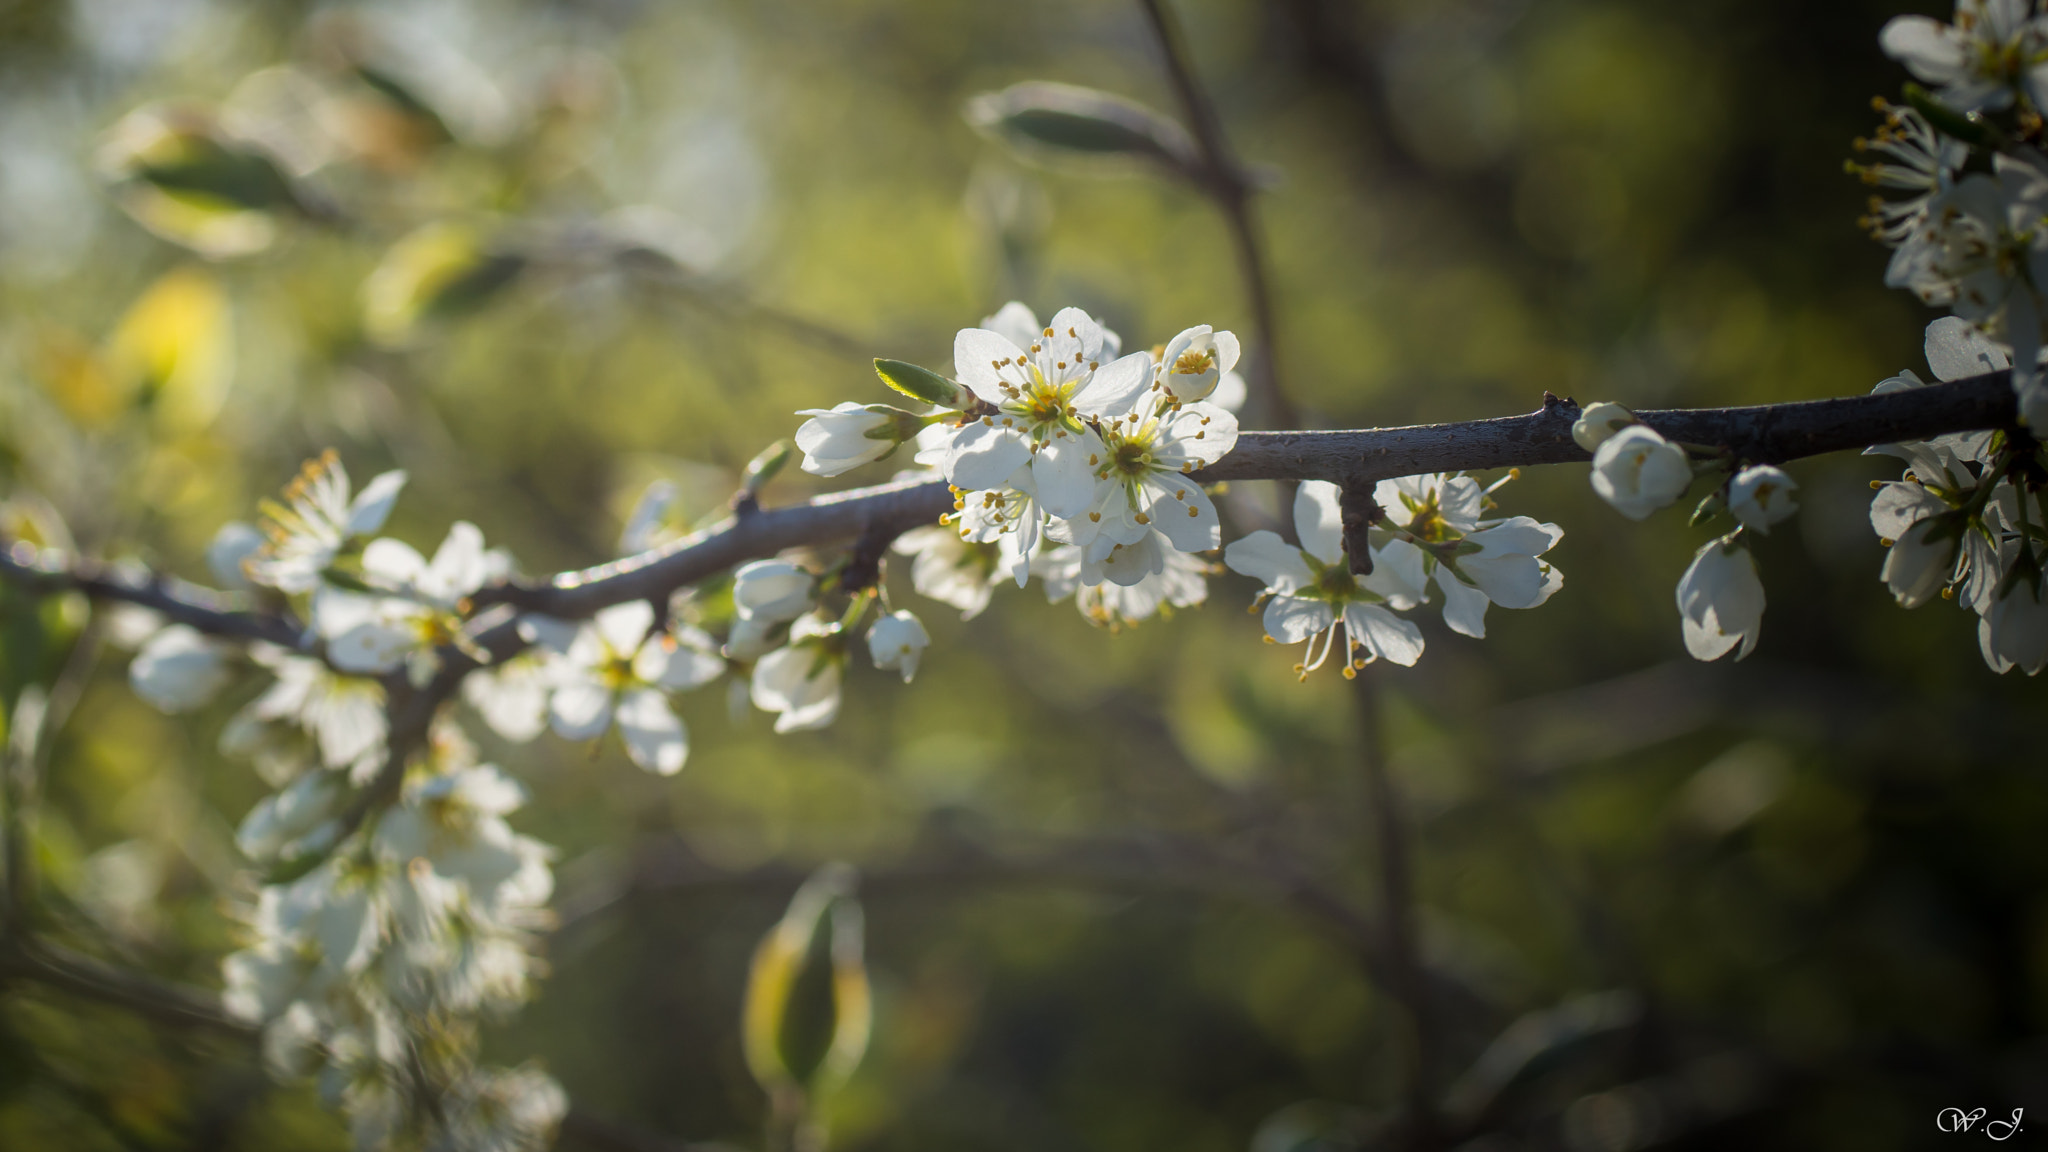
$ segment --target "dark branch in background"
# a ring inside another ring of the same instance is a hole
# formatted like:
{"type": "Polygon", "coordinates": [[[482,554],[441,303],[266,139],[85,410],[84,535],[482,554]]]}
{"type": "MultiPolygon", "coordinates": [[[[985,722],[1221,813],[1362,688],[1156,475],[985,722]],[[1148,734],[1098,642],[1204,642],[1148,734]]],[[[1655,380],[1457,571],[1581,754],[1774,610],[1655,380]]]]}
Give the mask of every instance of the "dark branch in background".
{"type": "Polygon", "coordinates": [[[1253,185],[1230,148],[1217,112],[1194,74],[1180,30],[1161,0],[1140,0],[1161,47],[1173,86],[1200,151],[1202,189],[1216,202],[1225,216],[1253,320],[1254,337],[1247,367],[1252,390],[1250,422],[1283,427],[1301,423],[1280,381],[1277,369],[1277,326],[1265,257],[1250,204],[1253,185]]]}
{"type": "Polygon", "coordinates": [[[1402,1005],[1407,1022],[1404,1144],[1416,1152],[1441,1146],[1441,1121],[1436,1104],[1439,1067],[1437,1016],[1419,943],[1409,831],[1399,794],[1388,771],[1388,753],[1379,697],[1379,669],[1369,667],[1352,682],[1358,719],[1360,760],[1368,794],[1380,892],[1380,925],[1385,941],[1390,990],[1402,1005]]]}

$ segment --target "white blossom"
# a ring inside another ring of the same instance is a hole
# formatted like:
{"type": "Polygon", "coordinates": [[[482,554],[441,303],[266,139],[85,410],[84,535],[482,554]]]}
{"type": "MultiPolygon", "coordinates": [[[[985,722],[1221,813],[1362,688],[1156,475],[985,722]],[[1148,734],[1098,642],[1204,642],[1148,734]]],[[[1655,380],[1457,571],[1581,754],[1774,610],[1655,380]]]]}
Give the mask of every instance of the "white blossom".
{"type": "Polygon", "coordinates": [[[1736,658],[1739,662],[1755,648],[1765,606],[1764,590],[1749,550],[1733,534],[1710,541],[1700,548],[1676,587],[1676,603],[1682,619],[1683,638],[1691,656],[1709,662],[1740,646],[1736,658]]]}
{"type": "Polygon", "coordinates": [[[1373,496],[1385,515],[1385,523],[1407,538],[1391,540],[1376,550],[1400,571],[1416,568],[1432,580],[1444,596],[1444,620],[1455,632],[1481,639],[1485,636],[1484,616],[1490,604],[1518,610],[1540,606],[1562,586],[1562,574],[1555,566],[1539,558],[1563,538],[1562,528],[1523,516],[1494,520],[1480,519],[1489,505],[1487,491],[1472,477],[1434,473],[1380,481],[1373,496]]]}
{"type": "Polygon", "coordinates": [[[1797,482],[1781,469],[1767,465],[1757,465],[1741,470],[1730,481],[1728,503],[1730,513],[1745,527],[1766,534],[1770,526],[1792,516],[1798,510],[1791,495],[1798,487],[1797,482]]]}
{"type": "Polygon", "coordinates": [[[1572,433],[1575,443],[1588,452],[1595,452],[1606,441],[1622,429],[1635,423],[1635,417],[1629,409],[1615,402],[1597,402],[1583,409],[1580,418],[1574,422],[1572,433]]]}
{"type": "Polygon", "coordinates": [[[510,573],[510,559],[504,553],[485,549],[481,532],[469,522],[456,522],[430,563],[409,545],[384,537],[368,544],[362,558],[364,581],[384,594],[365,594],[322,587],[313,600],[315,630],[326,640],[328,657],[344,671],[378,675],[404,665],[414,685],[423,685],[439,669],[439,647],[464,644],[462,608],[466,599],[490,580],[510,573]]]}
{"type": "Polygon", "coordinates": [[[1692,469],[1684,448],[1671,443],[1653,429],[1639,424],[1624,428],[1600,444],[1594,456],[1591,480],[1594,490],[1615,509],[1632,520],[1641,520],[1678,500],[1692,481],[1692,469]]]}
{"type": "Polygon", "coordinates": [[[1305,481],[1297,491],[1293,516],[1302,547],[1289,545],[1273,532],[1260,530],[1230,544],[1223,559],[1230,569],[1265,581],[1265,628],[1270,639],[1281,644],[1305,643],[1304,657],[1295,670],[1304,677],[1323,663],[1335,648],[1339,623],[1344,633],[1343,669],[1347,678],[1365,664],[1382,657],[1403,665],[1414,665],[1425,647],[1419,628],[1389,610],[1415,607],[1423,600],[1423,579],[1419,552],[1407,545],[1405,558],[1374,549],[1374,571],[1362,580],[1352,574],[1343,546],[1338,488],[1324,481],[1305,481]]]}
{"type": "Polygon", "coordinates": [[[1185,329],[1166,344],[1157,371],[1157,381],[1175,398],[1182,401],[1206,400],[1217,390],[1223,375],[1235,368],[1240,352],[1239,343],[1233,332],[1214,331],[1206,324],[1185,329]]]}
{"type": "Polygon", "coordinates": [[[861,404],[849,401],[840,403],[832,409],[805,409],[796,414],[810,417],[797,431],[794,442],[805,455],[801,465],[804,471],[826,477],[837,476],[858,466],[878,460],[896,450],[900,442],[891,435],[873,435],[893,429],[895,422],[883,406],[861,404]]]}
{"type": "Polygon", "coordinates": [[[254,645],[250,657],[275,675],[276,682],[232,720],[222,734],[223,749],[238,754],[256,751],[262,741],[265,726],[282,721],[298,727],[314,739],[321,763],[332,768],[346,768],[356,784],[364,782],[379,769],[386,732],[383,687],[374,680],[337,674],[319,660],[295,655],[268,645],[254,645]]]}
{"type": "Polygon", "coordinates": [[[959,381],[998,412],[959,424],[936,458],[951,484],[970,491],[1002,487],[1020,466],[1031,466],[1039,499],[1054,516],[1080,514],[1095,491],[1092,457],[1101,454],[1101,445],[1087,421],[1122,414],[1152,381],[1150,356],[1142,351],[1104,364],[1106,336],[1099,323],[1078,308],[1062,309],[1030,344],[1021,346],[999,331],[980,328],[962,329],[955,338],[955,368],[959,381]]]}
{"type": "Polygon", "coordinates": [[[734,574],[733,599],[736,611],[743,617],[774,623],[792,620],[809,610],[815,599],[816,576],[800,566],[783,560],[761,560],[742,565],[734,574]]]}
{"type": "Polygon", "coordinates": [[[347,543],[380,530],[407,478],[402,470],[381,474],[352,498],[349,478],[337,455],[331,451],[306,465],[285,491],[285,505],[267,505],[265,529],[269,539],[261,551],[242,565],[250,580],[296,594],[314,591],[347,543]]]}
{"type": "Polygon", "coordinates": [[[924,650],[930,645],[929,636],[915,615],[907,611],[899,610],[880,617],[870,627],[866,638],[874,665],[879,669],[899,672],[906,683],[912,681],[924,650]]]}
{"type": "Polygon", "coordinates": [[[1892,18],[1880,32],[1881,48],[1925,83],[1938,86],[1937,96],[1947,106],[1964,113],[2009,107],[2016,93],[2024,95],[2036,110],[2048,109],[2048,30],[2034,13],[2032,0],[1957,0],[1954,23],[1944,24],[1925,16],[1905,15],[1892,18]]]}
{"type": "Polygon", "coordinates": [[[1235,446],[1238,430],[1236,416],[1206,402],[1179,403],[1161,388],[1149,393],[1130,411],[1101,423],[1100,456],[1089,456],[1095,490],[1084,508],[1048,529],[1051,539],[1083,547],[1094,560],[1104,558],[1113,546],[1137,544],[1154,527],[1181,551],[1196,552],[1218,547],[1222,529],[1215,508],[1202,488],[1185,474],[1219,460],[1235,446]]]}
{"type": "Polygon", "coordinates": [[[232,673],[226,659],[227,646],[184,624],[174,624],[160,630],[145,643],[128,668],[131,687],[140,697],[162,711],[172,714],[189,711],[207,704],[228,681],[232,673]]]}
{"type": "Polygon", "coordinates": [[[656,633],[654,608],[643,600],[605,608],[579,630],[550,666],[551,692],[548,716],[555,731],[565,739],[584,740],[599,738],[616,723],[630,758],[641,767],[665,776],[677,772],[687,760],[688,732],[667,701],[666,692],[696,687],[717,677],[726,667],[713,641],[699,630],[679,623],[656,633]]]}
{"type": "Polygon", "coordinates": [[[1885,281],[1889,286],[1909,288],[1929,305],[1949,307],[1959,317],[2000,336],[2011,351],[2013,387],[2020,400],[2023,423],[2048,416],[2048,395],[2043,394],[2039,367],[2041,304],[2035,285],[2048,284],[2048,231],[2038,223],[2048,212],[2048,172],[2001,154],[1994,157],[1994,174],[1972,173],[1932,202],[1923,225],[1901,242],[1885,281]]]}
{"type": "MultiPolygon", "coordinates": [[[[1937,131],[1914,109],[1885,105],[1886,119],[1871,139],[1859,139],[1854,143],[1858,152],[1876,152],[1885,159],[1850,166],[1868,185],[1904,190],[1910,195],[1894,201],[1872,196],[1868,214],[1861,222],[1877,240],[1897,248],[1922,228],[1935,201],[1952,187],[1970,152],[1967,145],[1937,131]]],[[[1900,274],[1914,258],[1911,252],[1894,252],[1894,271],[1900,274]]]]}
{"type": "Polygon", "coordinates": [[[793,623],[788,645],[768,653],[756,663],[751,680],[751,699],[757,708],[779,714],[773,730],[780,733],[829,727],[839,711],[845,652],[845,637],[838,623],[807,615],[793,623]]]}

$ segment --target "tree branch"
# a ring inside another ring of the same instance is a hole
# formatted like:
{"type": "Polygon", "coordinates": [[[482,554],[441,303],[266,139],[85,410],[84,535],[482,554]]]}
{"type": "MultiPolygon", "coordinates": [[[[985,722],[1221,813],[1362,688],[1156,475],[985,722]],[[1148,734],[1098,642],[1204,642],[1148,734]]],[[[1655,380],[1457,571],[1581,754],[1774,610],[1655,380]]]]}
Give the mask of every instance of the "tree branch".
{"type": "Polygon", "coordinates": [[[182,623],[208,634],[232,639],[266,641],[293,649],[299,648],[303,628],[286,614],[254,611],[239,607],[241,599],[165,575],[128,568],[0,537],[0,579],[35,592],[79,591],[93,599],[126,602],[154,610],[173,623],[182,623]]]}
{"type": "MultiPolygon", "coordinates": [[[[524,611],[581,619],[614,604],[661,597],[733,566],[798,546],[825,544],[934,523],[953,503],[944,481],[908,479],[729,518],[655,550],[533,582],[512,582],[483,589],[472,601],[480,609],[502,604],[524,611]]],[[[1320,480],[1353,484],[1417,474],[1587,461],[1591,456],[1570,439],[1579,406],[1546,394],[1544,407],[1522,416],[1379,429],[1241,433],[1233,452],[1190,477],[1201,483],[1249,479],[1320,480]]],[[[1638,418],[1673,440],[1725,446],[1740,460],[1773,462],[1955,432],[2015,426],[2016,407],[2007,372],[2000,372],[1927,387],[1854,397],[1741,407],[1639,411],[1638,418]]],[[[286,615],[233,609],[231,598],[173,578],[117,572],[110,566],[15,542],[0,552],[0,579],[43,591],[78,590],[96,598],[138,603],[213,635],[299,647],[301,627],[286,615]]],[[[521,646],[510,617],[484,614],[471,629],[479,644],[501,659],[521,646]]],[[[476,664],[451,648],[443,652],[444,672],[421,696],[434,697],[476,664]]]]}

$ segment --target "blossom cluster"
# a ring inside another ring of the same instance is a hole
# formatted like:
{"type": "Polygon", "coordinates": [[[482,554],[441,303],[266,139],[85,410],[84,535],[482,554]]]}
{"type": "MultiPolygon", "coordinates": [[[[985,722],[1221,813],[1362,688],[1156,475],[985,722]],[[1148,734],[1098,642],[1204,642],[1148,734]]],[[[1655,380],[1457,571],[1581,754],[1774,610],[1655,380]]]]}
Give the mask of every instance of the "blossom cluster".
{"type": "MultiPolygon", "coordinates": [[[[1924,349],[1935,378],[1945,381],[2009,369],[2021,426],[2008,432],[1957,434],[1871,449],[1906,462],[1901,480],[1879,485],[1871,510],[1871,525],[1890,550],[1880,574],[1901,606],[1916,607],[1941,594],[1976,613],[1982,657],[1998,673],[2018,667],[2034,675],[2048,658],[2048,614],[2042,610],[2043,468],[2039,430],[2048,426],[2048,381],[2042,373],[2048,294],[2048,154],[2042,150],[2041,117],[2048,112],[2048,15],[2032,0],[1959,0],[1951,23],[1904,15],[1888,23],[1879,37],[1883,49],[1934,90],[1907,89],[1908,107],[1877,103],[1886,118],[1872,138],[1855,141],[1859,152],[1877,155],[1873,163],[1849,165],[1871,185],[1904,191],[1898,199],[1873,198],[1866,225],[1893,250],[1885,281],[1951,313],[1928,327],[1924,349]]],[[[1880,392],[1923,386],[1910,369],[1877,385],[1880,392]]]]}
{"type": "MultiPolygon", "coordinates": [[[[956,337],[953,379],[890,361],[877,364],[885,381],[930,405],[919,413],[847,403],[811,416],[796,437],[807,471],[830,476],[884,457],[914,438],[916,462],[943,475],[955,493],[955,511],[940,524],[907,532],[894,548],[911,559],[913,586],[972,617],[985,608],[996,585],[1038,577],[1053,601],[1072,597],[1089,620],[1115,629],[1163,611],[1203,603],[1215,566],[1201,557],[1223,545],[1217,505],[1191,474],[1227,454],[1238,438],[1235,411],[1245,397],[1236,336],[1206,325],[1191,326],[1152,351],[1123,352],[1120,336],[1079,308],[1064,308],[1043,326],[1027,306],[1014,302],[956,337]]],[[[1442,595],[1446,624],[1459,633],[1482,637],[1487,607],[1533,608],[1561,586],[1562,576],[1541,558],[1563,531],[1530,519],[1484,520],[1491,493],[1471,477],[1438,474],[1383,481],[1369,495],[1379,514],[1359,577],[1345,549],[1339,488],[1321,480],[1299,485],[1294,510],[1296,544],[1267,529],[1254,532],[1223,549],[1223,564],[1267,584],[1260,596],[1269,641],[1305,645],[1300,674],[1322,666],[1343,637],[1345,676],[1376,658],[1412,666],[1425,646],[1419,627],[1401,614],[1442,595]]]]}
{"type": "MultiPolygon", "coordinates": [[[[1872,484],[1877,491],[1870,509],[1871,526],[1889,550],[1880,574],[1901,607],[1916,608],[1940,595],[1977,614],[1980,649],[1988,666],[2000,674],[2017,667],[2032,676],[2048,663],[2048,604],[2044,604],[2041,547],[2047,522],[2038,488],[2028,482],[2039,476],[2038,446],[2015,446],[2005,432],[1972,432],[1874,447],[1868,452],[1898,457],[1907,466],[1901,480],[1872,484]]],[[[1929,325],[1924,348],[1936,379],[1946,381],[2007,367],[2008,351],[1956,317],[1948,317],[1929,325]]],[[[1879,392],[1926,386],[1917,374],[1908,370],[1877,385],[1879,392]]]]}
{"type": "Polygon", "coordinates": [[[249,758],[274,791],[246,815],[237,832],[237,846],[267,879],[243,917],[244,946],[224,960],[225,1008],[263,1030],[266,1060],[279,1076],[316,1075],[323,1095],[347,1116],[359,1147],[382,1147],[430,1115],[426,1146],[449,1149],[546,1147],[567,1105],[561,1089],[542,1070],[485,1067],[476,1060],[477,1023],[528,1000],[541,966],[533,950],[553,884],[549,847],[513,831],[504,818],[525,802],[520,786],[484,762],[451,716],[438,718],[426,747],[409,763],[390,765],[388,696],[434,676],[444,651],[463,652],[465,599],[510,561],[485,549],[474,526],[458,524],[430,562],[395,539],[376,538],[406,477],[386,472],[354,494],[344,467],[331,455],[310,463],[277,504],[267,506],[264,531],[233,523],[218,534],[208,556],[221,585],[299,604],[310,623],[298,648],[256,642],[243,651],[182,624],[161,626],[132,612],[124,629],[141,644],[129,677],[139,696],[170,712],[199,708],[231,680],[238,654],[272,677],[270,685],[230,720],[221,739],[224,752],[249,758]]]}

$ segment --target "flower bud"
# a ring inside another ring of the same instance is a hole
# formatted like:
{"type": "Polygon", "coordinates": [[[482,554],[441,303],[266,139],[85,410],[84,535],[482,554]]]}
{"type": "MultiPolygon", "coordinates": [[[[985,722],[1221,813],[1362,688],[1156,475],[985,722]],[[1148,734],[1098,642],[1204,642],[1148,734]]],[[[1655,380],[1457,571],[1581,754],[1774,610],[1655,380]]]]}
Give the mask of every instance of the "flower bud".
{"type": "Polygon", "coordinates": [[[830,410],[801,410],[797,414],[812,417],[800,427],[794,440],[805,453],[802,469],[815,475],[837,476],[857,466],[891,456],[902,442],[914,439],[928,421],[920,416],[885,405],[863,405],[845,401],[830,410]]]}
{"type": "Polygon", "coordinates": [[[1647,426],[1632,424],[1604,440],[1595,452],[1591,479],[1593,488],[1605,500],[1628,518],[1639,521],[1677,500],[1690,484],[1693,474],[1687,453],[1647,426]]]}
{"type": "Polygon", "coordinates": [[[1731,536],[1714,540],[1700,548],[1676,588],[1676,603],[1681,614],[1684,639],[1690,654],[1701,661],[1715,660],[1740,645],[1736,660],[1741,660],[1755,648],[1765,605],[1764,591],[1750,553],[1731,536]]]}
{"type": "Polygon", "coordinates": [[[867,640],[873,661],[877,669],[899,671],[906,684],[912,680],[923,652],[930,643],[929,636],[915,615],[907,611],[898,611],[878,619],[868,630],[867,640]]]}
{"type": "Polygon", "coordinates": [[[1574,441],[1588,452],[1594,452],[1608,439],[1624,428],[1636,422],[1633,413],[1622,405],[1611,402],[1599,402],[1586,407],[1573,426],[1572,433],[1574,441]]]}
{"type": "Polygon", "coordinates": [[[1797,482],[1781,469],[1766,464],[1744,469],[1731,480],[1729,490],[1729,510],[1740,523],[1753,530],[1767,533],[1769,526],[1793,515],[1798,510],[1790,495],[1798,488],[1797,482]]]}
{"type": "Polygon", "coordinates": [[[766,560],[752,562],[741,567],[734,574],[733,601],[739,616],[771,623],[794,619],[808,610],[814,598],[815,579],[809,571],[787,561],[766,560]]]}

